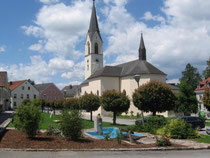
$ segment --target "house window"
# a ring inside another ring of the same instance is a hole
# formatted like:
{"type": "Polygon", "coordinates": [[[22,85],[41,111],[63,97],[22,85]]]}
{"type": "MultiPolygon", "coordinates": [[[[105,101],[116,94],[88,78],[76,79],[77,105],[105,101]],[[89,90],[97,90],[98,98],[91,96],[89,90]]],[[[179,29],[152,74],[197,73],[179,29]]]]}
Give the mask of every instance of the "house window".
{"type": "Polygon", "coordinates": [[[14,99],[18,98],[17,97],[17,94],[14,94],[14,99]]]}
{"type": "Polygon", "coordinates": [[[36,99],[36,95],[34,95],[34,99],[36,99]]]}
{"type": "Polygon", "coordinates": [[[90,55],[90,43],[89,42],[87,43],[88,47],[88,55],[90,55]]]}
{"type": "Polygon", "coordinates": [[[21,99],[25,98],[24,97],[23,93],[22,95],[21,93],[21,99]]]}
{"type": "Polygon", "coordinates": [[[29,99],[29,94],[27,94],[27,99],[29,99]]]}
{"type": "Polygon", "coordinates": [[[22,90],[24,90],[24,86],[22,86],[22,90]]]}
{"type": "Polygon", "coordinates": [[[28,90],[30,90],[30,87],[28,87],[28,90]]]}
{"type": "Polygon", "coordinates": [[[17,105],[16,101],[15,103],[14,101],[14,107],[18,106],[17,105]]]}
{"type": "Polygon", "coordinates": [[[98,54],[98,45],[99,44],[95,43],[95,54],[98,54]]]}

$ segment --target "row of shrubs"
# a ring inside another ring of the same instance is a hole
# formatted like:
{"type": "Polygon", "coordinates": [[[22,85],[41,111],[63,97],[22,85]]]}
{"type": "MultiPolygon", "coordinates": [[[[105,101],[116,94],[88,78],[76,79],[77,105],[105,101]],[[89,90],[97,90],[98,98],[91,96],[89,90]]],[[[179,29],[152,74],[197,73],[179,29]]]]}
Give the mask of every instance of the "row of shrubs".
{"type": "Polygon", "coordinates": [[[182,120],[178,119],[173,120],[169,122],[167,122],[166,118],[162,117],[153,116],[149,118],[148,118],[147,122],[143,123],[137,123],[133,130],[140,132],[148,132],[154,134],[162,135],[166,136],[170,138],[179,139],[189,139],[199,137],[198,131],[196,129],[192,128],[192,125],[187,123],[182,120]]]}

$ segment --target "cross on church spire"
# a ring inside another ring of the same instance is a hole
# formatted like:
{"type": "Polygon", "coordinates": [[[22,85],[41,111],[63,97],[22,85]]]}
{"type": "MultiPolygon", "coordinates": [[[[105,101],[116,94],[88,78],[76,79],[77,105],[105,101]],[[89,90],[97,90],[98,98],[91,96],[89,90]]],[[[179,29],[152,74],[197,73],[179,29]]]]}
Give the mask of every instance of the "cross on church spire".
{"type": "Polygon", "coordinates": [[[140,45],[139,50],[139,60],[146,60],[146,50],[143,38],[143,34],[141,33],[140,45]]]}

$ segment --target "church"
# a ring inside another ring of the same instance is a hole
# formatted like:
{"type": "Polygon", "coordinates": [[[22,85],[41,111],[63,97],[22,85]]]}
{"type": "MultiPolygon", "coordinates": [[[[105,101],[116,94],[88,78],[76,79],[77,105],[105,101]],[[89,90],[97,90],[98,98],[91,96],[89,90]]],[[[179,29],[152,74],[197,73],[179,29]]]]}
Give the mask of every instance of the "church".
{"type": "MultiPolygon", "coordinates": [[[[139,85],[141,85],[153,80],[158,81],[165,83],[166,81],[166,74],[148,62],[146,56],[146,50],[144,42],[143,35],[141,34],[139,50],[138,49],[137,54],[138,58],[136,60],[124,63],[119,65],[113,66],[104,66],[103,61],[103,41],[100,32],[97,17],[95,3],[93,0],[93,4],[90,22],[85,44],[85,81],[81,83],[81,90],[80,94],[83,95],[86,93],[91,93],[101,96],[105,90],[111,90],[115,89],[116,91],[121,92],[125,91],[129,98],[132,100],[132,96],[133,93],[138,86],[137,82],[134,78],[135,74],[136,75],[140,76],[139,85]]],[[[132,101],[128,113],[129,114],[133,113],[135,115],[141,112],[133,105],[132,101]]],[[[107,112],[100,107],[94,114],[95,115],[99,113],[103,115],[107,115],[107,112]]],[[[163,114],[166,116],[169,114],[163,114]]]]}

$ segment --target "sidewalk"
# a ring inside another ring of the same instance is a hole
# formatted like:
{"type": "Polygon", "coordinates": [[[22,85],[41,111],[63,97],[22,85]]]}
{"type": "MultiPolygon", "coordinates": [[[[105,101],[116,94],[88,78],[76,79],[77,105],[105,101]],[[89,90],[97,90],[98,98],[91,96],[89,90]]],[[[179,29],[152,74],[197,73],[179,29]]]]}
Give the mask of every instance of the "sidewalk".
{"type": "MultiPolygon", "coordinates": [[[[117,124],[130,125],[135,125],[135,121],[137,120],[131,119],[121,119],[117,118],[116,121],[117,124]]],[[[113,123],[113,117],[108,117],[102,116],[103,122],[108,122],[113,123]]],[[[85,113],[81,114],[83,115],[83,119],[90,120],[90,114],[85,113]]],[[[97,116],[93,116],[93,121],[96,117],[97,116]]]]}

